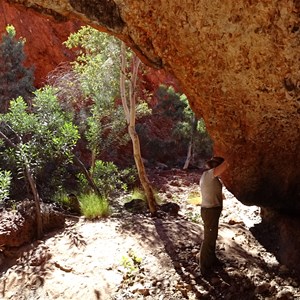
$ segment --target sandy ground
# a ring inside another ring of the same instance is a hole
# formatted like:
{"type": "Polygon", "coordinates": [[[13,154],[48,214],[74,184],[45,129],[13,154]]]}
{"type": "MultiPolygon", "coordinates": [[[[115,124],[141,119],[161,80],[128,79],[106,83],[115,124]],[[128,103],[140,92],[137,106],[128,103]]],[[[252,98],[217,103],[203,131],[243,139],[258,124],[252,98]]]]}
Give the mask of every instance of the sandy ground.
{"type": "MultiPolygon", "coordinates": [[[[188,196],[197,189],[198,177],[194,175],[181,173],[164,179],[162,174],[153,179],[153,185],[159,179],[163,184],[159,186],[163,197],[175,200],[181,207],[179,217],[174,217],[164,213],[154,218],[147,214],[134,214],[124,211],[117,211],[109,218],[92,222],[79,218],[69,218],[65,229],[48,234],[44,239],[11,251],[1,267],[0,299],[32,300],[37,299],[102,299],[157,299],[161,300],[182,299],[300,299],[299,278],[285,266],[280,265],[275,256],[261,245],[252,233],[252,229],[260,223],[259,208],[244,206],[225,190],[226,199],[220,221],[217,254],[224,263],[223,267],[217,268],[210,278],[199,277],[197,260],[202,238],[202,224],[199,216],[200,210],[199,206],[188,204],[188,196]]],[[[122,197],[114,201],[122,203],[122,197]]]]}

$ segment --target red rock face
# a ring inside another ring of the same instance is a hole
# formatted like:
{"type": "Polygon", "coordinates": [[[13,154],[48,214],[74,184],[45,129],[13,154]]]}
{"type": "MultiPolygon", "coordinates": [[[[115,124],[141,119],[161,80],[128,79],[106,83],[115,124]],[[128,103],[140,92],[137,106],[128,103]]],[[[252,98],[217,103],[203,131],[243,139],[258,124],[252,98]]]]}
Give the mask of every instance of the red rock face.
{"type": "Polygon", "coordinates": [[[107,31],[122,39],[149,65],[164,69],[176,77],[189,99],[192,108],[198,116],[203,116],[208,130],[214,141],[216,155],[224,156],[229,162],[230,166],[223,179],[228,188],[238,199],[244,203],[300,212],[300,100],[300,67],[299,63],[300,51],[299,45],[300,31],[299,20],[300,8],[299,1],[291,0],[253,0],[231,1],[209,0],[176,0],[166,1],[154,0],[138,1],[134,0],[94,1],[65,0],[61,1],[39,0],[9,0],[61,19],[75,17],[89,23],[103,31],[107,31]]]}
{"type": "Polygon", "coordinates": [[[21,37],[26,39],[26,41],[24,49],[27,57],[26,62],[27,66],[35,65],[35,85],[40,88],[46,81],[47,74],[57,67],[61,63],[67,62],[75,59],[74,52],[66,48],[62,43],[67,40],[68,36],[79,29],[83,23],[79,21],[56,22],[50,17],[48,18],[24,7],[18,6],[18,7],[10,5],[4,1],[0,1],[0,31],[1,35],[6,32],[5,29],[8,24],[12,24],[16,29],[17,37],[21,37]]]}

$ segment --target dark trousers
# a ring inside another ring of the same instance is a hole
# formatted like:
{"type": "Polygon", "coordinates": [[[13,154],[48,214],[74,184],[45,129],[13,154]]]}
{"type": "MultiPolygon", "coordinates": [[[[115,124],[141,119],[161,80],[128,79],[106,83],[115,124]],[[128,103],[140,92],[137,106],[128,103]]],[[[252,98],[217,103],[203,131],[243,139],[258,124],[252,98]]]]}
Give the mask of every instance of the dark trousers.
{"type": "Polygon", "coordinates": [[[200,267],[201,271],[205,272],[209,270],[216,261],[217,260],[215,252],[216,246],[216,242],[218,235],[219,216],[221,215],[222,207],[215,207],[213,208],[201,208],[201,215],[204,225],[204,238],[201,246],[200,253],[200,267]]]}

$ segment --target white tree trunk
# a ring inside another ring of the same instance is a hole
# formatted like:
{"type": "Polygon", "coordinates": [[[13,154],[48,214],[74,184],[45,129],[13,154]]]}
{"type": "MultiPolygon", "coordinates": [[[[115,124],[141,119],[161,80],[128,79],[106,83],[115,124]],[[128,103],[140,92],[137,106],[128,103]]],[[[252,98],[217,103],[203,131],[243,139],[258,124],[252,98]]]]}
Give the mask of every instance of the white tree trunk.
{"type": "Polygon", "coordinates": [[[129,100],[129,106],[128,104],[126,94],[126,50],[125,45],[126,44],[122,43],[121,50],[121,64],[120,87],[121,97],[125,115],[128,126],[128,131],[132,141],[133,145],[133,151],[135,163],[138,171],[139,178],[145,193],[149,209],[151,214],[155,214],[157,210],[157,204],[155,200],[154,193],[148,178],[146,172],[142,159],[140,148],[140,143],[138,135],[135,130],[136,108],[136,85],[138,70],[140,64],[140,60],[135,54],[132,60],[133,68],[129,84],[128,94],[129,100]]]}

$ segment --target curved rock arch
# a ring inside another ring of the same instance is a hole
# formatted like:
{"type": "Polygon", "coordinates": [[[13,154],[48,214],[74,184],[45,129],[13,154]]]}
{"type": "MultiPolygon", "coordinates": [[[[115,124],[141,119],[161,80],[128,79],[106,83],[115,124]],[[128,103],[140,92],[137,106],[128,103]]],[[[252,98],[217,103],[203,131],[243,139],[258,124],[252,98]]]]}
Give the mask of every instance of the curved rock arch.
{"type": "Polygon", "coordinates": [[[216,154],[226,157],[231,165],[223,181],[241,202],[300,213],[300,35],[300,5],[298,0],[280,0],[276,1],[262,0],[225,1],[215,0],[147,0],[143,1],[129,0],[12,0],[8,2],[34,9],[41,13],[51,15],[58,20],[77,18],[99,29],[110,33],[125,41],[140,57],[148,65],[158,68],[163,68],[177,78],[185,92],[195,113],[205,119],[209,131],[214,141],[216,154]]]}

